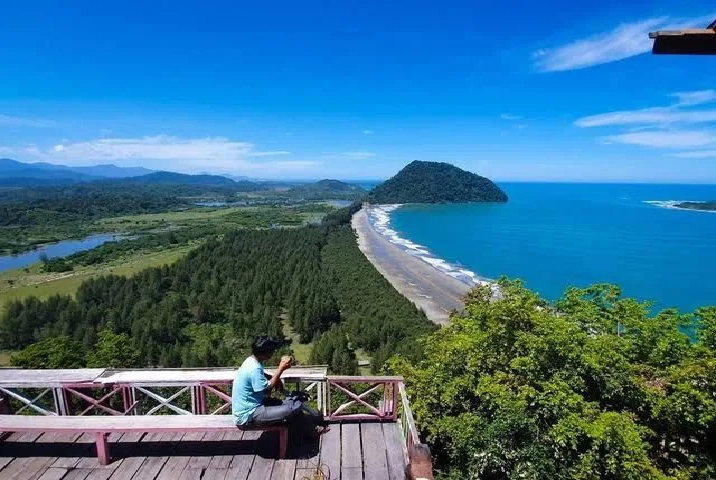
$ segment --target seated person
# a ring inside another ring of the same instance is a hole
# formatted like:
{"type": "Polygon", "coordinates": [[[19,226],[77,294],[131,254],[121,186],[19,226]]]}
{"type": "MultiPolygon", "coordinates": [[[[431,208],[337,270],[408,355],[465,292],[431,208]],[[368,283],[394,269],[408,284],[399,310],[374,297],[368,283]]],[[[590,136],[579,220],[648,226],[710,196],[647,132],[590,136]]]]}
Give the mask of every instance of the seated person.
{"type": "Polygon", "coordinates": [[[282,401],[266,396],[273,390],[283,390],[283,385],[281,379],[282,374],[292,366],[292,358],[287,356],[283,356],[272,377],[265,374],[263,364],[271,358],[276,350],[282,345],[281,341],[261,334],[254,341],[252,345],[252,355],[247,358],[236,372],[232,392],[232,411],[235,424],[240,427],[276,423],[284,420],[297,427],[304,433],[309,433],[318,436],[328,431],[320,413],[311,409],[296,398],[288,398],[282,401]],[[322,426],[317,429],[318,424],[322,426]]]}

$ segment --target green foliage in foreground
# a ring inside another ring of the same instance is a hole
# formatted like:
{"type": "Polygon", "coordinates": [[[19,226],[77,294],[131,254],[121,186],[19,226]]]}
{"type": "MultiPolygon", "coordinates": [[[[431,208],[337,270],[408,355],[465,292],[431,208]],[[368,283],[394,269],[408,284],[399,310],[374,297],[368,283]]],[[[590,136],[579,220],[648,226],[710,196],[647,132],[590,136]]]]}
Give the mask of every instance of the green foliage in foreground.
{"type": "Polygon", "coordinates": [[[599,285],[586,289],[569,289],[553,308],[518,282],[500,281],[501,299],[490,303],[490,287],[479,287],[468,295],[464,317],[455,316],[451,325],[423,338],[424,359],[416,364],[398,357],[391,361],[391,370],[405,376],[418,426],[430,445],[442,478],[521,479],[716,479],[716,307],[701,308],[691,317],[669,309],[650,317],[648,305],[621,297],[617,286],[599,285]],[[691,343],[683,328],[697,321],[696,341],[691,343]]]}

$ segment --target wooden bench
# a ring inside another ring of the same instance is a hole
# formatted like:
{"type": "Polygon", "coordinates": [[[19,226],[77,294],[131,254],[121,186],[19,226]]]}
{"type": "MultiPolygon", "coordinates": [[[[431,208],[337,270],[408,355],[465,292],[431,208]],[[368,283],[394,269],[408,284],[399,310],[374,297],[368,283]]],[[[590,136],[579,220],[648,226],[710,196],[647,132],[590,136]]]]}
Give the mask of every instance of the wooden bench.
{"type": "MultiPolygon", "coordinates": [[[[15,415],[0,415],[0,432],[62,432],[94,434],[96,442],[98,459],[102,465],[108,464],[111,460],[107,438],[108,434],[115,432],[186,432],[209,431],[235,431],[238,427],[234,424],[232,415],[169,415],[147,416],[37,416],[15,415]]],[[[285,458],[287,446],[288,428],[286,424],[239,428],[243,430],[277,431],[279,436],[279,458],[285,458]]]]}

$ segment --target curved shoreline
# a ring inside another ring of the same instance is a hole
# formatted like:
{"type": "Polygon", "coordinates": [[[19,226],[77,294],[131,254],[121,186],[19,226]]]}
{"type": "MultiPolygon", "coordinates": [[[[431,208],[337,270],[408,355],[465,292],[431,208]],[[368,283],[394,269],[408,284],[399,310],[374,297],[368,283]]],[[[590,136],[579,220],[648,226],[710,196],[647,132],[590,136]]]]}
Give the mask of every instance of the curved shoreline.
{"type": "Polygon", "coordinates": [[[429,256],[429,252],[420,246],[399,237],[391,230],[387,228],[387,213],[391,211],[390,207],[365,206],[352,217],[352,227],[357,234],[359,248],[373,265],[393,286],[399,292],[424,311],[431,321],[443,325],[449,322],[449,311],[463,309],[462,297],[481,280],[477,280],[473,273],[467,270],[452,269],[442,260],[429,256]],[[385,235],[393,235],[394,240],[406,249],[401,248],[387,239],[385,235]],[[369,219],[369,215],[378,216],[378,228],[369,219]],[[377,208],[384,209],[377,212],[370,210],[377,208]],[[448,274],[448,271],[461,273],[448,274]],[[417,254],[408,253],[409,250],[417,254]]]}

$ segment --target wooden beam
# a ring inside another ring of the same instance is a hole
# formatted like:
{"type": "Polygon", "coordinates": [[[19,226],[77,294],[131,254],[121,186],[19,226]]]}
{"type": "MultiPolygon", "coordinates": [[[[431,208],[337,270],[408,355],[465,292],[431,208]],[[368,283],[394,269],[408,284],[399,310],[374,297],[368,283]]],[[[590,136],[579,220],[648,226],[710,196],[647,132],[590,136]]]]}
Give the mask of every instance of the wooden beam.
{"type": "Polygon", "coordinates": [[[650,33],[649,37],[654,40],[652,51],[655,54],[707,55],[712,55],[716,54],[716,20],[704,29],[687,29],[676,31],[659,31],[650,33]]]}

